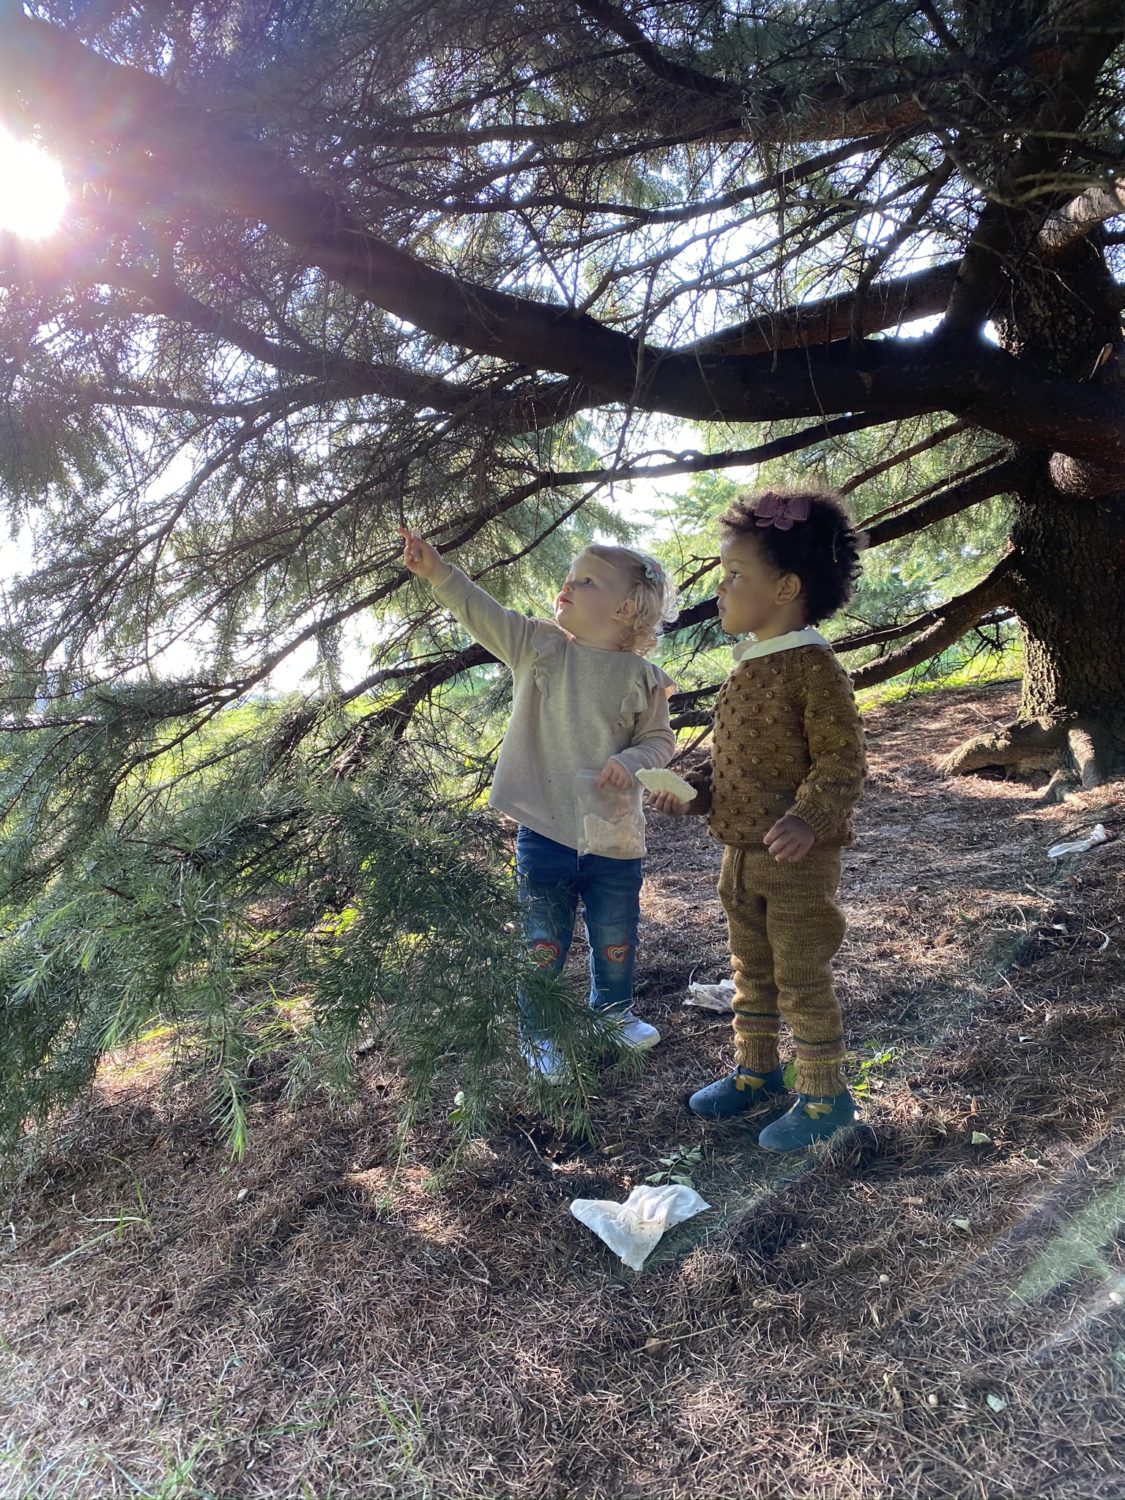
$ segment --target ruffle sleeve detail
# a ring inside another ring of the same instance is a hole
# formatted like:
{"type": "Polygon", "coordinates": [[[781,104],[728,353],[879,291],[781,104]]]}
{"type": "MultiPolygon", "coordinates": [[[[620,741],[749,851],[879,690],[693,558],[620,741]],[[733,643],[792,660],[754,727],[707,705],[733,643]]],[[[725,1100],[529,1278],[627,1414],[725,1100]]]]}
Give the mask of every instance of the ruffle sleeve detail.
{"type": "Polygon", "coordinates": [[[560,628],[548,621],[538,621],[531,638],[532,658],[530,670],[541,701],[545,703],[549,701],[551,679],[557,670],[561,653],[565,650],[568,637],[560,628]]]}
{"type": "Polygon", "coordinates": [[[643,670],[628,688],[622,699],[618,728],[623,729],[631,728],[638,715],[646,713],[656,695],[670,696],[675,687],[674,682],[663,670],[651,662],[642,661],[643,670]]]}

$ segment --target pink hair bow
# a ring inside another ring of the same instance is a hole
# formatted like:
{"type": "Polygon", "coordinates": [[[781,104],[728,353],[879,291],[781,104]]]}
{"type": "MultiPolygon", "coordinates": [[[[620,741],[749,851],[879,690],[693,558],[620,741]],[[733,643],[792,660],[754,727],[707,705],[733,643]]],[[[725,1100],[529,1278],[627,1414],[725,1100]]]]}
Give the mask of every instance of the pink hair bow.
{"type": "Polygon", "coordinates": [[[772,526],[784,531],[792,528],[795,522],[803,522],[808,520],[810,515],[810,502],[808,496],[788,496],[767,492],[760,497],[754,509],[755,523],[760,528],[772,526]]]}

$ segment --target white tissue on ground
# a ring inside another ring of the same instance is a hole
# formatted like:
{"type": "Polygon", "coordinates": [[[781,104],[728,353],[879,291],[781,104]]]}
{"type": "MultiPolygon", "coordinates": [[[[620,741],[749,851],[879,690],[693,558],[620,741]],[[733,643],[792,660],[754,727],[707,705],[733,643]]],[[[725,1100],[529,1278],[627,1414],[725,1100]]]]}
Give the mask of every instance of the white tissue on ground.
{"type": "Polygon", "coordinates": [[[1098,822],[1087,836],[1055,844],[1047,850],[1047,857],[1052,859],[1084,853],[1097,845],[1108,841],[1108,836],[1103,825],[1098,822]]]}
{"type": "Polygon", "coordinates": [[[631,1269],[640,1270],[645,1260],[667,1230],[710,1208],[709,1204],[689,1186],[672,1184],[657,1186],[645,1184],[634,1188],[623,1203],[606,1200],[574,1199],[570,1205],[572,1215],[589,1228],[631,1269]]]}
{"type": "Polygon", "coordinates": [[[688,986],[688,995],[682,1002],[684,1006],[692,1006],[720,1012],[729,1012],[733,1010],[733,999],[735,992],[734,980],[725,979],[713,985],[690,982],[688,986]]]}

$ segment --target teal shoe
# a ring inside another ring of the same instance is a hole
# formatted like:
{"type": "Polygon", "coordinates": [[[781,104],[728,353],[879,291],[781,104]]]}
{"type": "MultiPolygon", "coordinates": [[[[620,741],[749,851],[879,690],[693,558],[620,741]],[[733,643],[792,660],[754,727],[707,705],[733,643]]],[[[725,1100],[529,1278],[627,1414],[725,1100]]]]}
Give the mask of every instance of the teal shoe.
{"type": "Polygon", "coordinates": [[[693,1113],[705,1119],[720,1119],[733,1117],[757,1108],[768,1098],[778,1096],[786,1091],[780,1066],[765,1075],[751,1072],[740,1067],[730,1074],[698,1090],[689,1097],[688,1106],[693,1113]]]}
{"type": "Polygon", "coordinates": [[[800,1094],[788,1112],[765,1127],[759,1134],[758,1142],[761,1147],[772,1152],[785,1153],[804,1149],[816,1141],[828,1139],[841,1129],[854,1123],[856,1118],[856,1108],[852,1096],[846,1091],[832,1098],[820,1098],[800,1094]]]}

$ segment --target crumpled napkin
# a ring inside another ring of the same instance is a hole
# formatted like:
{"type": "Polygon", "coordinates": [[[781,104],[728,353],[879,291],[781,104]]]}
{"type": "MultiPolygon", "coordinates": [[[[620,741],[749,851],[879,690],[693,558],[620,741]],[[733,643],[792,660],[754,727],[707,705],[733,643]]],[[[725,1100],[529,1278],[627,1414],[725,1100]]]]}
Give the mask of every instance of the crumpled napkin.
{"type": "Polygon", "coordinates": [[[624,1203],[605,1200],[575,1199],[570,1205],[571,1214],[603,1240],[626,1265],[635,1270],[640,1270],[645,1260],[667,1230],[712,1207],[690,1187],[673,1183],[660,1186],[645,1184],[633,1189],[624,1203]]]}

